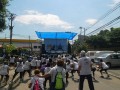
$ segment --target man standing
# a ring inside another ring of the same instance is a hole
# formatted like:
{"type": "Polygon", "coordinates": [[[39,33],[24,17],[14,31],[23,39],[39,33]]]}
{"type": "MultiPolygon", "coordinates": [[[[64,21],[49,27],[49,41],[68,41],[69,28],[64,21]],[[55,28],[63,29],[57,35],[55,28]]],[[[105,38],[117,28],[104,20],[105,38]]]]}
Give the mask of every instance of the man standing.
{"type": "Polygon", "coordinates": [[[91,70],[91,64],[92,66],[91,59],[90,58],[86,56],[86,54],[84,50],[82,50],[80,54],[80,58],[81,57],[78,63],[79,66],[78,71],[78,72],[80,76],[79,86],[79,90],[83,90],[84,79],[87,79],[88,80],[89,88],[90,90],[94,90],[94,87],[92,79],[91,70]]]}

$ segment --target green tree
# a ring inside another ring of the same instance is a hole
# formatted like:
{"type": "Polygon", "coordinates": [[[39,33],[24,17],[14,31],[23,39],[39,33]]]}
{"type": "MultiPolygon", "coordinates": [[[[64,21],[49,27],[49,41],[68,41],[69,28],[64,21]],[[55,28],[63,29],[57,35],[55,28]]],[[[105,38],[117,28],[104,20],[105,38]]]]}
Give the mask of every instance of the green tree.
{"type": "Polygon", "coordinates": [[[14,49],[15,51],[16,47],[15,46],[11,44],[12,45],[4,45],[5,51],[6,53],[11,54],[14,49]]]}
{"type": "Polygon", "coordinates": [[[80,53],[81,50],[83,50],[87,51],[88,45],[85,43],[79,43],[81,42],[77,39],[78,40],[75,40],[74,44],[72,46],[72,53],[78,53],[76,54],[80,53]]]}
{"type": "Polygon", "coordinates": [[[7,25],[6,27],[6,19],[8,11],[6,8],[9,4],[9,1],[11,0],[0,0],[0,32],[1,32],[6,29],[7,25]]]}
{"type": "Polygon", "coordinates": [[[111,28],[111,31],[109,35],[110,39],[109,43],[111,47],[120,47],[120,28],[111,28]]]}
{"type": "Polygon", "coordinates": [[[102,30],[96,35],[89,36],[86,40],[86,42],[90,48],[96,49],[107,48],[110,50],[116,50],[113,48],[118,48],[116,49],[120,48],[120,28],[112,28],[109,30],[102,30]]]}
{"type": "Polygon", "coordinates": [[[86,43],[90,46],[88,47],[96,49],[99,48],[106,48],[106,47],[108,44],[108,37],[106,37],[106,35],[103,31],[101,32],[97,35],[94,35],[90,36],[87,40],[86,38],[86,43]]]}

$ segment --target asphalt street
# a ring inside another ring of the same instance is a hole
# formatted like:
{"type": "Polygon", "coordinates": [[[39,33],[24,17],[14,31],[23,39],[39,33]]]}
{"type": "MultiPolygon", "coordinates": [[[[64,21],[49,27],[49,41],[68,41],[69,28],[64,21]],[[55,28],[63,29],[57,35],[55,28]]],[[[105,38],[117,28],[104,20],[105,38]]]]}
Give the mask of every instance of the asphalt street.
{"type": "MultiPolygon", "coordinates": [[[[100,75],[99,71],[96,71],[96,77],[97,81],[94,82],[94,84],[95,90],[120,90],[120,79],[112,75],[112,74],[116,75],[115,74],[111,72],[116,72],[116,73],[120,71],[120,68],[118,71],[118,69],[116,70],[109,70],[110,75],[111,73],[110,78],[101,78],[100,75]]],[[[9,83],[5,86],[1,84],[0,90],[31,90],[28,88],[28,84],[30,81],[30,77],[29,79],[27,72],[24,78],[24,82],[20,83],[19,78],[18,80],[18,76],[16,77],[13,83],[14,84],[9,83]]],[[[66,84],[66,90],[78,90],[79,78],[77,74],[76,72],[73,80],[70,76],[69,78],[69,82],[67,86],[66,84]]],[[[88,84],[86,79],[85,81],[84,84],[84,90],[89,90],[88,84]]],[[[10,81],[14,73],[14,70],[10,70],[10,77],[9,81],[10,81]]],[[[104,76],[106,77],[105,73],[104,76]]],[[[47,86],[48,88],[48,85],[47,86]]]]}

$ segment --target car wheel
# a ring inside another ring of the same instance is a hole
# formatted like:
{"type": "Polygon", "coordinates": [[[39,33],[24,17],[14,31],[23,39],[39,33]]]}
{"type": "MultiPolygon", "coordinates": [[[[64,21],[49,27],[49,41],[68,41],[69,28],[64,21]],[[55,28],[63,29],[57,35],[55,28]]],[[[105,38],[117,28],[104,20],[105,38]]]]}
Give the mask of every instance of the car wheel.
{"type": "Polygon", "coordinates": [[[110,67],[111,69],[111,63],[106,63],[109,69],[110,67]]]}

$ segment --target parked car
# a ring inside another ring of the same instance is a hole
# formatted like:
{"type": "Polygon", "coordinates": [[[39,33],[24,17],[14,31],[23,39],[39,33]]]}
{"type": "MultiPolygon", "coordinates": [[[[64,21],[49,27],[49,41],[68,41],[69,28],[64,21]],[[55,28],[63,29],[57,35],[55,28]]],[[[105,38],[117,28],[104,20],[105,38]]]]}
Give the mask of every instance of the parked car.
{"type": "Polygon", "coordinates": [[[108,53],[114,53],[114,51],[89,51],[85,54],[92,59],[94,59],[98,57],[103,54],[108,53]]]}
{"type": "Polygon", "coordinates": [[[106,53],[104,54],[103,54],[96,58],[95,61],[97,64],[100,62],[100,58],[101,59],[107,64],[109,68],[113,66],[120,66],[120,53],[106,53]]]}

